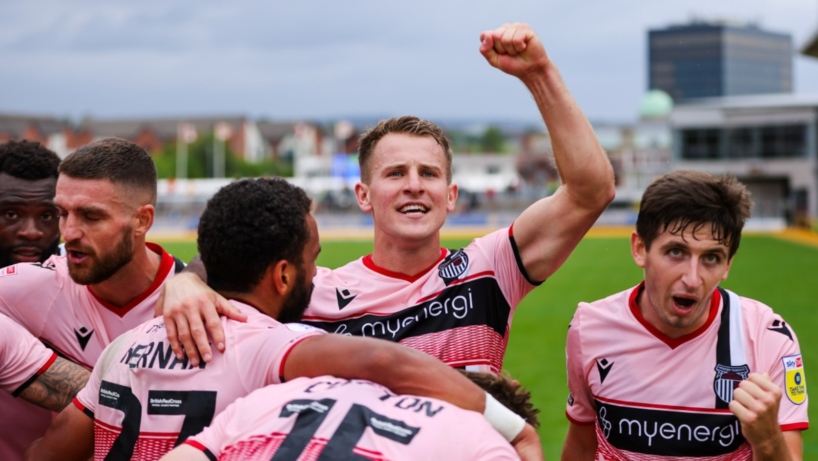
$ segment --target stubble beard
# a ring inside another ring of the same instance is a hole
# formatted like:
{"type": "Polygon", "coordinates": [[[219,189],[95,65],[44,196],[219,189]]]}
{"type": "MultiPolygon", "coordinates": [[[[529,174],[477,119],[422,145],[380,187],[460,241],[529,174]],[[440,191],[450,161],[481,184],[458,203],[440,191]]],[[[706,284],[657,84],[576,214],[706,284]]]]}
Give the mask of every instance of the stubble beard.
{"type": "Polygon", "coordinates": [[[92,253],[88,253],[88,261],[90,264],[85,268],[78,267],[72,264],[70,259],[68,259],[68,266],[69,274],[74,281],[81,285],[92,285],[100,283],[110,278],[123,267],[132,261],[134,253],[133,248],[133,242],[130,237],[131,233],[130,228],[123,232],[120,240],[111,252],[98,256],[92,253]]]}
{"type": "Polygon", "coordinates": [[[303,315],[309,304],[314,285],[306,286],[306,277],[303,271],[299,269],[296,279],[296,288],[284,302],[281,309],[277,320],[282,323],[301,322],[303,315]]]}

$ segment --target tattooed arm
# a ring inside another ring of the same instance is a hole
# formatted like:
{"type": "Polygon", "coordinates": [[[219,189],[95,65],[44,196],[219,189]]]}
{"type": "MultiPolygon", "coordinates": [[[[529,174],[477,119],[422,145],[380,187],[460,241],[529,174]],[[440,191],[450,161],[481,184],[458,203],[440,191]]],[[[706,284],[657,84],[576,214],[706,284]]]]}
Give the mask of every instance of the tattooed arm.
{"type": "Polygon", "coordinates": [[[57,358],[51,366],[27,387],[19,393],[18,397],[44,408],[58,413],[65,408],[85,385],[91,373],[79,365],[62,358],[57,358]]]}

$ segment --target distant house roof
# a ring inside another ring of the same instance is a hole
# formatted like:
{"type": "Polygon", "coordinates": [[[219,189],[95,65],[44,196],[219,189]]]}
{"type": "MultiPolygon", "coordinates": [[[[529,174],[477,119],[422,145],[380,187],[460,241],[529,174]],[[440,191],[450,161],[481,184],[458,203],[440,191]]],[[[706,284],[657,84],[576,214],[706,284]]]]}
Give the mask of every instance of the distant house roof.
{"type": "Polygon", "coordinates": [[[36,116],[0,114],[0,133],[5,133],[15,137],[20,137],[31,125],[35,126],[40,133],[46,136],[52,134],[62,132],[67,125],[67,123],[52,117],[36,116]]]}
{"type": "Polygon", "coordinates": [[[80,125],[79,129],[88,131],[97,137],[110,137],[133,138],[146,129],[150,130],[161,140],[168,141],[176,138],[180,123],[186,123],[194,126],[199,134],[213,131],[216,124],[221,123],[227,124],[235,131],[240,129],[245,121],[245,117],[225,117],[181,118],[153,119],[102,120],[91,119],[87,120],[80,125]]]}
{"type": "Polygon", "coordinates": [[[262,137],[266,140],[274,142],[278,142],[288,134],[293,133],[296,123],[292,122],[281,122],[259,121],[257,125],[262,137]]]}

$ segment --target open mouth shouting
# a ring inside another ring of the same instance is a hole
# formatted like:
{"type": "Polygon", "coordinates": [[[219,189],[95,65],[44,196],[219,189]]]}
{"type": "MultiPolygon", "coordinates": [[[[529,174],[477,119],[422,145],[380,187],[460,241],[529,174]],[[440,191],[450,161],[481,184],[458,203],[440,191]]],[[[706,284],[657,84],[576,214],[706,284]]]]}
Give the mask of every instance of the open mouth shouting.
{"type": "Polygon", "coordinates": [[[673,301],[675,309],[681,312],[686,313],[695,306],[698,300],[694,297],[682,295],[671,296],[673,301]]]}

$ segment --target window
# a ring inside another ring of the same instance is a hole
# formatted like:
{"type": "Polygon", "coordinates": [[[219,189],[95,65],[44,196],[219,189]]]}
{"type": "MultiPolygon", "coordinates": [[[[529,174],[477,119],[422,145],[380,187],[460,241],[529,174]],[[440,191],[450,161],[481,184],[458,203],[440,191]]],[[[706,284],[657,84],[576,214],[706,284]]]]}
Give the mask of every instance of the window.
{"type": "Polygon", "coordinates": [[[700,159],[714,159],[719,158],[720,130],[716,129],[688,129],[682,130],[681,137],[682,145],[681,154],[683,159],[699,160],[700,159]]]}

